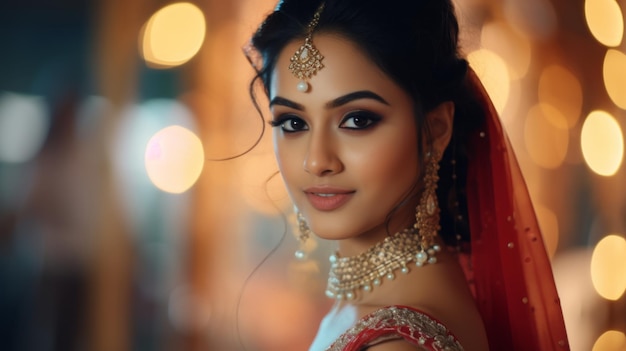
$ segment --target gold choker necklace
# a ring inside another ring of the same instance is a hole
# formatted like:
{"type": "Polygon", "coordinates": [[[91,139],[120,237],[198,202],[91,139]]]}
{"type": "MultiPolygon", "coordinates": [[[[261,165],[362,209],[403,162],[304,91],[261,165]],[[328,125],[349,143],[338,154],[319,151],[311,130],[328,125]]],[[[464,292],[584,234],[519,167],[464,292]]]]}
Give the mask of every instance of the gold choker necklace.
{"type": "Polygon", "coordinates": [[[395,272],[399,269],[402,274],[409,274],[408,264],[414,261],[416,266],[420,267],[426,264],[433,264],[437,262],[435,255],[442,249],[438,244],[423,246],[422,237],[415,228],[411,227],[386,238],[366,251],[354,257],[341,257],[336,253],[330,256],[331,265],[326,293],[328,297],[340,300],[343,299],[352,300],[358,297],[361,291],[368,292],[372,291],[375,287],[380,285],[385,277],[390,280],[395,279],[395,272]]]}

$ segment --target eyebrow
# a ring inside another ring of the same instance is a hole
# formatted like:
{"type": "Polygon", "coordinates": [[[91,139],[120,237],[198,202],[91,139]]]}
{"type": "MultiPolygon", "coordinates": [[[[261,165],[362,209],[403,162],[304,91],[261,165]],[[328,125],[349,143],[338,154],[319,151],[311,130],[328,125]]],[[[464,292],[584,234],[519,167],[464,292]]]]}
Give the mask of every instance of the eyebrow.
{"type": "Polygon", "coordinates": [[[352,101],[363,99],[370,99],[375,100],[386,105],[389,105],[389,103],[379,95],[371,91],[365,90],[361,91],[358,91],[344,95],[335,99],[325,105],[328,108],[335,108],[346,104],[352,101]]]}
{"type": "MultiPolygon", "coordinates": [[[[334,108],[339,107],[353,101],[363,99],[370,99],[375,100],[386,105],[389,105],[389,103],[379,95],[371,91],[365,90],[350,93],[339,97],[329,102],[324,106],[327,108],[334,108]]],[[[279,96],[275,96],[270,102],[269,106],[280,105],[295,109],[301,111],[305,110],[304,106],[300,104],[285,98],[279,96]]]]}

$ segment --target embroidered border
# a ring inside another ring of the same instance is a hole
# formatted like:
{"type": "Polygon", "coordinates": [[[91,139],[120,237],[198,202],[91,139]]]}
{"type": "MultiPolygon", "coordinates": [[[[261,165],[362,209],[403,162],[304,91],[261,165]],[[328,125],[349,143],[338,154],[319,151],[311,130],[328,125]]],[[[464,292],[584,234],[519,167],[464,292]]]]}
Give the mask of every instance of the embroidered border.
{"type": "MultiPolygon", "coordinates": [[[[326,351],[342,351],[359,337],[362,332],[369,329],[378,332],[386,332],[404,337],[405,339],[414,341],[427,349],[446,351],[463,351],[463,348],[458,341],[448,330],[445,326],[427,315],[409,308],[395,306],[391,306],[376,311],[358,321],[356,325],[351,328],[341,335],[326,351]]],[[[367,340],[368,343],[376,340],[367,340]]]]}

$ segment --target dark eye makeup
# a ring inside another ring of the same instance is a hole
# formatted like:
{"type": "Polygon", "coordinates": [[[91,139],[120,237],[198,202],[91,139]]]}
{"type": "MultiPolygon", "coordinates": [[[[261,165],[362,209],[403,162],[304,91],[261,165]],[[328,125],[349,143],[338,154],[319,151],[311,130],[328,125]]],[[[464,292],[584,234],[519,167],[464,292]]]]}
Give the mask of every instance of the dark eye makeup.
{"type": "Polygon", "coordinates": [[[280,127],[284,132],[289,133],[293,133],[301,131],[308,130],[308,126],[305,121],[301,118],[295,115],[291,114],[284,114],[279,116],[275,119],[269,122],[272,127],[280,127]]]}
{"type": "MultiPolygon", "coordinates": [[[[344,115],[339,125],[339,128],[353,130],[363,130],[374,126],[383,118],[377,114],[363,110],[355,110],[357,111],[352,111],[344,115]]],[[[293,114],[284,114],[279,116],[269,122],[272,127],[280,127],[285,133],[293,133],[308,130],[309,128],[308,124],[301,118],[293,114]]]]}

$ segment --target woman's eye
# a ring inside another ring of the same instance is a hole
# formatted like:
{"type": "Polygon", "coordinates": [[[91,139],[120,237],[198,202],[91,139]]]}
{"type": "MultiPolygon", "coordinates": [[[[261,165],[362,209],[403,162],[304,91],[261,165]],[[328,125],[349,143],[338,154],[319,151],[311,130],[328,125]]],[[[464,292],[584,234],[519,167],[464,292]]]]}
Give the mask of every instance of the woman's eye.
{"type": "Polygon", "coordinates": [[[308,129],[306,122],[300,118],[292,116],[280,118],[271,122],[272,127],[279,127],[285,132],[290,133],[302,131],[308,129]]]}
{"type": "Polygon", "coordinates": [[[349,113],[342,121],[340,125],[341,128],[352,129],[365,129],[373,125],[378,122],[381,118],[374,114],[362,111],[349,113]]]}

